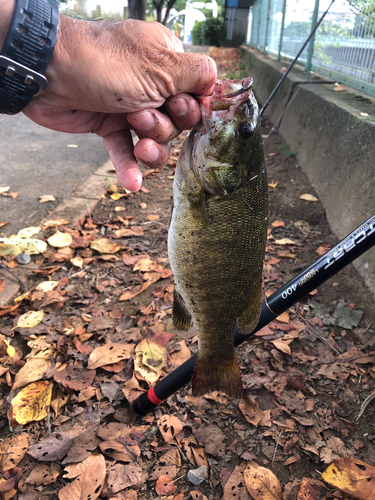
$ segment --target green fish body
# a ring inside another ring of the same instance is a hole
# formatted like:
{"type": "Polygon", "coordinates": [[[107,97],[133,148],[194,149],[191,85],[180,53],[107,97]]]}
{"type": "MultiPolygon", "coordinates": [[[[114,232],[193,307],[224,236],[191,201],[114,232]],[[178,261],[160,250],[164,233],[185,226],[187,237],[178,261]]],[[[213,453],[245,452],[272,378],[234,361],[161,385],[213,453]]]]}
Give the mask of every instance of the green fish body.
{"type": "Polygon", "coordinates": [[[188,329],[192,318],[199,337],[199,348],[193,379],[193,394],[202,394],[215,390],[223,391],[232,396],[240,396],[242,392],[240,373],[234,350],[234,330],[238,318],[240,332],[244,334],[251,333],[258,321],[261,303],[262,271],[267,235],[267,215],[268,211],[267,180],[258,106],[251,90],[252,78],[241,81],[218,81],[213,96],[200,98],[203,119],[191,132],[184,142],[177,165],[174,183],[174,203],[168,239],[169,258],[175,281],[173,320],[177,328],[188,329]]]}

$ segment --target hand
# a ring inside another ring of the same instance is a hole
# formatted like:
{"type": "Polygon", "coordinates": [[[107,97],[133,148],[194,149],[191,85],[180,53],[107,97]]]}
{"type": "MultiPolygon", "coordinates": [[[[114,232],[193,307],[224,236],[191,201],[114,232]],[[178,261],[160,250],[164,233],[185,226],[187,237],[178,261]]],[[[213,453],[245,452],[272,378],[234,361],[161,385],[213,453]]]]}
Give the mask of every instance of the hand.
{"type": "Polygon", "coordinates": [[[137,162],[137,158],[150,167],[162,166],[168,159],[171,140],[183,130],[193,127],[200,119],[200,107],[191,94],[208,95],[212,92],[216,77],[215,63],[207,56],[201,54],[183,53],[182,44],[173,33],[161,24],[131,20],[120,22],[87,22],[61,16],[58,40],[46,74],[49,84],[46,92],[34,98],[24,111],[27,116],[40,125],[63,132],[78,133],[94,132],[103,138],[104,144],[115,167],[119,179],[123,186],[132,191],[136,191],[141,187],[142,178],[137,162]],[[131,128],[141,138],[134,148],[131,136],[131,128]]]}

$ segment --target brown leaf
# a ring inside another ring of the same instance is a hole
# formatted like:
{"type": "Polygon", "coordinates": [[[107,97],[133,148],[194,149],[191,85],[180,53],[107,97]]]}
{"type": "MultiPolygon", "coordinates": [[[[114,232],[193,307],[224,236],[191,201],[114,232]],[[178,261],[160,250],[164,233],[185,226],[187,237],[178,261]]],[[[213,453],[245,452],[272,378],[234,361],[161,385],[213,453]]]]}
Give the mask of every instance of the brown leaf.
{"type": "MultiPolygon", "coordinates": [[[[122,465],[124,464],[116,464],[110,467],[108,474],[107,482],[109,487],[114,494],[124,489],[132,486],[139,487],[142,483],[142,469],[141,465],[136,464],[132,463],[133,464],[122,465]]],[[[104,469],[105,472],[105,466],[104,469]]]]}
{"type": "Polygon", "coordinates": [[[43,378],[46,372],[51,366],[51,361],[47,359],[39,358],[31,358],[33,359],[28,359],[24,366],[23,365],[16,375],[14,383],[12,387],[13,391],[30,383],[35,382],[43,378]]]}
{"type": "Polygon", "coordinates": [[[248,492],[244,484],[243,477],[243,473],[245,469],[245,464],[236,466],[233,472],[226,483],[224,487],[224,492],[223,499],[232,499],[251,500],[251,497],[248,492]]]}
{"type": "Polygon", "coordinates": [[[168,443],[178,434],[180,433],[183,428],[183,423],[176,417],[172,415],[164,415],[158,420],[157,424],[165,442],[168,443]]]}
{"type": "Polygon", "coordinates": [[[22,459],[25,455],[29,447],[28,437],[26,433],[22,433],[17,435],[13,438],[7,441],[0,443],[0,453],[1,461],[0,470],[3,472],[17,466],[22,459]]]}
{"type": "Polygon", "coordinates": [[[92,455],[85,459],[82,465],[81,471],[74,481],[68,484],[61,489],[58,494],[59,500],[94,500],[99,497],[103,486],[106,474],[106,465],[103,455],[99,454],[100,455],[92,455]]]}
{"type": "Polygon", "coordinates": [[[89,357],[88,364],[88,368],[92,370],[109,364],[113,364],[123,359],[129,359],[134,350],[134,344],[125,344],[109,343],[104,345],[93,350],[89,357]]]}
{"type": "Polygon", "coordinates": [[[74,365],[70,364],[65,369],[61,370],[55,370],[54,375],[54,380],[65,388],[73,390],[78,391],[85,389],[91,385],[94,379],[96,374],[96,370],[88,370],[80,364],[76,364],[74,365]]]}
{"type": "Polygon", "coordinates": [[[25,480],[25,483],[35,485],[37,486],[42,485],[48,485],[54,483],[62,472],[62,467],[58,464],[53,464],[53,473],[51,476],[51,466],[46,464],[37,464],[33,469],[29,475],[25,480]]]}
{"type": "Polygon", "coordinates": [[[141,453],[139,446],[137,444],[132,446],[125,446],[114,439],[112,439],[100,443],[99,446],[102,452],[115,460],[125,462],[133,462],[135,457],[140,457],[141,453]]]}
{"type": "Polygon", "coordinates": [[[225,453],[225,446],[224,442],[226,438],[225,434],[221,430],[220,428],[213,424],[209,424],[193,430],[193,435],[197,438],[199,442],[205,445],[205,452],[217,457],[223,456],[225,453]]]}
{"type": "MultiPolygon", "coordinates": [[[[194,490],[190,492],[190,494],[193,499],[194,500],[208,500],[206,496],[202,493],[198,491],[194,490]]],[[[239,497],[239,500],[242,500],[243,497],[239,497]]]]}
{"type": "Polygon", "coordinates": [[[53,462],[59,460],[65,456],[73,442],[73,438],[68,434],[64,432],[54,432],[49,436],[45,439],[33,445],[29,449],[27,453],[37,460],[42,461],[49,462],[53,462]]]}
{"type": "Polygon", "coordinates": [[[173,481],[170,477],[166,476],[160,476],[157,481],[156,483],[155,490],[158,495],[162,495],[164,496],[172,493],[176,490],[177,486],[171,481],[173,481]]]}
{"type": "Polygon", "coordinates": [[[298,494],[297,499],[298,500],[318,500],[316,493],[313,487],[309,481],[308,479],[304,478],[302,481],[301,487],[298,494]]]}
{"type": "Polygon", "coordinates": [[[248,463],[248,464],[244,472],[244,480],[248,491],[255,500],[281,500],[282,496],[280,483],[274,473],[268,469],[260,466],[256,462],[252,461],[248,463]]]}

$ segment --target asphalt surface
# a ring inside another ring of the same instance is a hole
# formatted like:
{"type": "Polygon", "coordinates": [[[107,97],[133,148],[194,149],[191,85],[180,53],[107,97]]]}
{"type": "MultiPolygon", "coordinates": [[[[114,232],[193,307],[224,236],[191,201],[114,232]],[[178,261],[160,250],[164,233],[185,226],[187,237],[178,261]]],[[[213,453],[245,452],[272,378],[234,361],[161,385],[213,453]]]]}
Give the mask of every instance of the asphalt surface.
{"type": "Polygon", "coordinates": [[[17,192],[18,196],[14,199],[6,196],[0,196],[0,222],[8,222],[0,231],[8,236],[17,233],[19,229],[30,226],[39,225],[48,214],[70,195],[70,193],[87,179],[102,165],[108,160],[108,155],[102,143],[102,139],[92,134],[69,134],[59,133],[36,125],[21,113],[14,116],[0,115],[0,187],[10,186],[10,192],[17,192]],[[57,201],[40,204],[39,195],[53,195],[57,201]],[[67,147],[73,145],[78,147],[67,147]]]}

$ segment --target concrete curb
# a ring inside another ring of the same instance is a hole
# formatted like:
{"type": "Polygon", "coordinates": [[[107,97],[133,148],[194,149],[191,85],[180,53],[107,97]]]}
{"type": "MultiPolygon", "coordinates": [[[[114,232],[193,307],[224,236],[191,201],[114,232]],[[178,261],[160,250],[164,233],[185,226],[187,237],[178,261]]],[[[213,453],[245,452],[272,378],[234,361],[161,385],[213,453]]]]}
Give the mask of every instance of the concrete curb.
{"type": "MultiPolygon", "coordinates": [[[[80,185],[57,207],[51,212],[46,220],[52,220],[60,218],[64,218],[69,221],[71,226],[73,227],[82,222],[87,214],[94,210],[101,197],[108,190],[108,180],[114,183],[117,179],[112,162],[109,160],[80,185]]],[[[0,293],[0,307],[4,306],[17,294],[20,289],[20,285],[18,281],[5,270],[0,269],[0,278],[5,280],[5,285],[3,289],[0,293]]],[[[27,279],[38,266],[34,262],[27,265],[21,265],[11,271],[21,279],[24,283],[27,279]]]]}
{"type": "MultiPolygon", "coordinates": [[[[306,174],[311,185],[316,191],[326,211],[327,218],[332,231],[339,240],[343,238],[375,213],[374,181],[375,177],[374,161],[375,155],[375,100],[348,87],[339,92],[335,92],[334,82],[315,73],[306,78],[302,70],[294,69],[289,74],[275,98],[267,109],[266,114],[273,123],[278,123],[278,131],[296,156],[299,165],[306,174]]],[[[280,79],[285,63],[274,60],[257,51],[241,46],[242,61],[248,73],[254,80],[254,90],[258,101],[264,103],[280,79]]],[[[363,278],[370,291],[375,295],[375,248],[371,248],[353,263],[363,278]]]]}

